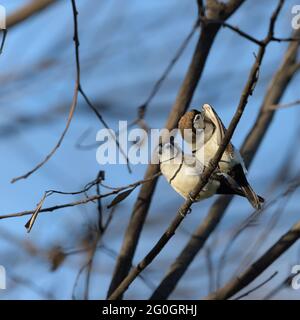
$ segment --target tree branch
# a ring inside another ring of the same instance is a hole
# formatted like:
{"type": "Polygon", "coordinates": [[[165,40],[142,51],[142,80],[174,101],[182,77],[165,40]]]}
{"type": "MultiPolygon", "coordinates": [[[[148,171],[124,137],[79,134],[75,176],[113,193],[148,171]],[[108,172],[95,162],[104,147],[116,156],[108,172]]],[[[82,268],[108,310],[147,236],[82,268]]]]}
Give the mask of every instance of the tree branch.
{"type": "Polygon", "coordinates": [[[47,197],[53,194],[71,195],[75,195],[79,194],[84,193],[88,190],[95,184],[89,183],[83,190],[71,192],[66,192],[53,190],[49,190],[45,192],[36,209],[32,210],[28,210],[20,212],[0,215],[0,220],[4,219],[24,216],[29,215],[33,215],[37,212],[39,213],[56,211],[57,210],[84,204],[91,202],[114,195],[118,194],[123,191],[127,191],[131,189],[135,188],[156,178],[162,173],[158,172],[157,174],[144,180],[140,180],[134,183],[121,187],[115,188],[111,188],[114,190],[107,193],[90,196],[80,200],[74,202],[57,205],[51,207],[43,208],[39,205],[45,201],[45,197],[47,197]]]}
{"type": "Polygon", "coordinates": [[[213,293],[209,295],[204,299],[208,300],[222,300],[227,299],[231,297],[249,284],[261,274],[265,270],[278,258],[286,251],[299,239],[300,235],[300,220],[286,233],[268,250],[257,260],[245,271],[230,281],[224,286],[218,290],[213,293]]]}
{"type": "MultiPolygon", "coordinates": [[[[26,173],[20,176],[16,177],[11,180],[11,183],[14,183],[19,180],[28,178],[32,174],[44,165],[55,153],[62,143],[71,123],[77,104],[78,96],[80,85],[80,66],[79,49],[78,24],[77,18],[78,14],[75,0],[71,0],[73,12],[74,30],[74,37],[73,37],[75,49],[76,71],[76,77],[73,97],[65,127],[61,135],[56,144],[46,157],[32,169],[26,173]]],[[[41,10],[41,6],[34,4],[33,8],[41,10]]],[[[44,5],[49,4],[49,1],[45,1],[44,5]]],[[[24,13],[23,17],[26,15],[24,13]]]]}
{"type": "Polygon", "coordinates": [[[196,197],[207,183],[211,175],[216,168],[227,146],[231,139],[239,121],[247,104],[249,96],[252,94],[258,79],[258,75],[260,66],[266,50],[267,45],[271,42],[274,32],[274,26],[280,11],[283,5],[284,0],[280,0],[271,18],[268,33],[261,46],[253,66],[252,66],[248,80],[241,96],[239,104],[222,142],[213,158],[210,160],[209,165],[204,171],[198,184],[190,195],[189,199],[180,207],[175,218],[166,231],[153,248],[138,265],[137,268],[133,269],[112,294],[109,298],[111,300],[117,299],[126,291],[129,286],[139,274],[143,270],[147,267],[160,252],[166,244],[175,233],[176,230],[181,223],[188,212],[196,197]]]}
{"type": "Polygon", "coordinates": [[[253,288],[237,297],[235,300],[239,300],[247,296],[255,291],[259,289],[272,280],[278,273],[278,271],[275,271],[273,274],[261,283],[253,288]]]}
{"type": "MultiPolygon", "coordinates": [[[[81,82],[80,58],[79,53],[79,48],[78,21],[77,17],[78,13],[75,0],[71,0],[72,5],[72,9],[74,24],[74,36],[73,38],[75,45],[76,75],[75,87],[74,91],[73,100],[70,108],[69,113],[65,127],[56,144],[53,148],[44,159],[40,162],[32,169],[26,173],[20,176],[16,177],[12,179],[11,184],[22,179],[27,179],[31,175],[38,170],[45,164],[46,164],[59,148],[61,145],[69,129],[71,122],[73,118],[77,103],[79,92],[86,102],[106,129],[110,129],[108,125],[97,109],[92,103],[88,97],[83,89],[81,82]]],[[[129,160],[127,156],[120,146],[118,139],[113,135],[111,133],[111,137],[115,140],[117,146],[120,150],[122,154],[125,158],[127,162],[127,168],[131,174],[131,169],[129,164],[129,160]]],[[[35,4],[30,12],[32,12],[34,7],[37,11],[37,8],[41,8],[41,4],[39,5],[35,4]]],[[[45,6],[49,1],[44,3],[45,6]]],[[[112,131],[108,130],[109,134],[112,131]]]]}
{"type": "Polygon", "coordinates": [[[274,110],[283,109],[295,106],[300,104],[300,99],[296,100],[292,102],[279,104],[274,104],[269,107],[270,110],[274,110]]]}
{"type": "MultiPolygon", "coordinates": [[[[116,265],[111,283],[108,292],[108,297],[118,287],[121,282],[127,275],[130,269],[135,251],[150,205],[157,181],[157,179],[142,186],[134,206],[130,221],[126,231],[124,239],[116,265]]],[[[192,60],[184,80],[178,94],[166,124],[166,128],[170,130],[176,127],[180,118],[184,113],[188,107],[203,71],[209,52],[220,26],[213,24],[202,27],[192,60]]],[[[226,15],[222,10],[222,17],[219,10],[219,19],[226,19],[244,2],[241,0],[232,1],[226,15]]],[[[153,164],[148,166],[145,176],[145,179],[154,175],[159,171],[159,166],[153,164]]],[[[119,299],[122,296],[118,295],[119,299]]]]}

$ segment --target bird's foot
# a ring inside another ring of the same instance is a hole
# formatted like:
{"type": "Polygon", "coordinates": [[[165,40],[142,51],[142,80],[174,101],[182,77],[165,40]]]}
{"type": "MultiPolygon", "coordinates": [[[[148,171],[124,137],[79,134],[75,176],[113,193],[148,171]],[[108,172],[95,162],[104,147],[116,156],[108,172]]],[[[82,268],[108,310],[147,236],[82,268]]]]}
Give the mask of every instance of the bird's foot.
{"type": "Polygon", "coordinates": [[[179,212],[182,217],[185,218],[187,213],[183,213],[180,209],[180,212],[179,212]]]}
{"type": "Polygon", "coordinates": [[[197,201],[196,200],[194,197],[193,198],[191,194],[188,195],[189,200],[193,203],[197,201]]]}
{"type": "Polygon", "coordinates": [[[182,212],[181,209],[179,213],[184,219],[186,216],[186,215],[190,214],[192,211],[191,207],[190,209],[189,207],[186,212],[182,212]]]}

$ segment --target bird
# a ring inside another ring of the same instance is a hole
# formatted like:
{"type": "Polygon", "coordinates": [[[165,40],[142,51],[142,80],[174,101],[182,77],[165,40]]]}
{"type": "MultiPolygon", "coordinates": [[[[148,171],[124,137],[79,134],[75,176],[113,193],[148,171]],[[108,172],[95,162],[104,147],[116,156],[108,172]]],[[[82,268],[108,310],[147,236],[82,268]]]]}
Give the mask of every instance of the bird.
{"type": "MultiPolygon", "coordinates": [[[[188,143],[192,150],[192,154],[207,167],[210,161],[216,153],[226,133],[226,129],[220,118],[212,106],[208,104],[204,104],[201,111],[194,109],[185,113],[179,121],[178,128],[184,140],[188,143]]],[[[231,184],[235,183],[236,185],[244,194],[253,207],[257,210],[261,209],[264,199],[253,190],[246,177],[247,170],[239,150],[230,142],[229,142],[221,158],[217,168],[222,173],[227,177],[231,184]]]]}
{"type": "MultiPolygon", "coordinates": [[[[185,199],[191,199],[190,194],[200,182],[201,176],[205,168],[204,164],[197,160],[197,159],[194,155],[184,154],[179,146],[174,143],[167,142],[159,145],[159,152],[160,171],[172,188],[185,199]]],[[[208,198],[216,194],[238,195],[244,197],[246,197],[244,193],[232,180],[227,178],[222,172],[215,171],[211,176],[208,182],[200,192],[193,200],[197,202],[208,198]]]]}

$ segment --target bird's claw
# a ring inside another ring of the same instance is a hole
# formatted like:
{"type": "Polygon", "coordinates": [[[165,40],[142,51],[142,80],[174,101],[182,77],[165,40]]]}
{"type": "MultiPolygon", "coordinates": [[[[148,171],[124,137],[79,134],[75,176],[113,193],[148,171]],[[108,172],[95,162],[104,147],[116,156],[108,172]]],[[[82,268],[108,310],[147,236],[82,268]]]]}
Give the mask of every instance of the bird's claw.
{"type": "Polygon", "coordinates": [[[181,211],[179,212],[182,217],[185,218],[186,214],[181,211]]]}
{"type": "Polygon", "coordinates": [[[196,200],[197,199],[194,199],[191,195],[190,193],[188,196],[190,201],[194,203],[196,200]]]}
{"type": "Polygon", "coordinates": [[[188,208],[186,213],[185,213],[181,211],[179,212],[182,217],[185,218],[187,214],[190,214],[192,210],[191,208],[188,208]]]}

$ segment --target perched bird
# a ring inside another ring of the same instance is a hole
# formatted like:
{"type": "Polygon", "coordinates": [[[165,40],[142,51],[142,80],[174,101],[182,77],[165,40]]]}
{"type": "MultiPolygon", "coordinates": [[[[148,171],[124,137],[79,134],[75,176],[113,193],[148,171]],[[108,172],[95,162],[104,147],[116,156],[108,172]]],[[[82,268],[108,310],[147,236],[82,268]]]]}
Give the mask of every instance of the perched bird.
{"type": "MultiPolygon", "coordinates": [[[[192,152],[199,161],[203,162],[205,166],[207,166],[216,153],[225,135],[226,130],[221,120],[213,108],[209,104],[204,104],[201,111],[196,110],[192,110],[184,114],[179,122],[178,127],[184,140],[191,146],[192,152]]],[[[243,160],[239,152],[230,141],[227,146],[218,165],[218,170],[225,175],[226,175],[228,180],[234,180],[230,183],[235,183],[255,209],[260,209],[264,199],[256,194],[247,180],[246,175],[247,171],[243,160]]]]}
{"type": "MultiPolygon", "coordinates": [[[[199,182],[205,166],[192,155],[183,154],[181,149],[176,145],[172,143],[167,143],[159,146],[159,151],[160,169],[163,175],[176,192],[186,199],[188,199],[190,194],[195,188],[199,182]]],[[[234,184],[231,179],[228,180],[226,176],[220,172],[215,171],[208,182],[196,198],[196,202],[210,197],[215,194],[233,194],[245,197],[245,193],[234,184]]]]}

